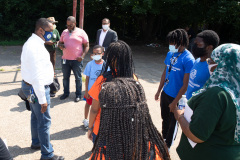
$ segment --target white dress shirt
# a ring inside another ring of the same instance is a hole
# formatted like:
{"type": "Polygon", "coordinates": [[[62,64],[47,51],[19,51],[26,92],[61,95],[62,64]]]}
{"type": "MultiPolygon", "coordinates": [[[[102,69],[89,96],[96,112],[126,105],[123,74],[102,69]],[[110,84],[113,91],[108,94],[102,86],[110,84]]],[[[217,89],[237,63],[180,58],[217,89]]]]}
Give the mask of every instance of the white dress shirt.
{"type": "Polygon", "coordinates": [[[21,57],[21,71],[22,79],[28,83],[32,85],[39,102],[39,104],[43,104],[47,102],[45,94],[45,85],[50,85],[53,81],[54,73],[52,64],[50,60],[50,56],[44,45],[45,41],[40,38],[40,37],[33,33],[31,37],[26,41],[23,47],[21,57]]]}
{"type": "Polygon", "coordinates": [[[105,38],[108,31],[108,29],[105,33],[103,30],[103,28],[100,34],[99,41],[99,45],[102,46],[105,38]]]}

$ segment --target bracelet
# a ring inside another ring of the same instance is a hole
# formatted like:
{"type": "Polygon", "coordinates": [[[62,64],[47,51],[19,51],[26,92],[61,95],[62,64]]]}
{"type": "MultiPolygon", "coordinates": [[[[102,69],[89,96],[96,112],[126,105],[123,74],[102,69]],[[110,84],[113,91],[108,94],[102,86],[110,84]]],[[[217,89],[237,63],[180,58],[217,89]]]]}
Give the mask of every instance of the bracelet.
{"type": "Polygon", "coordinates": [[[88,130],[93,131],[93,126],[92,128],[88,128],[88,130]]]}

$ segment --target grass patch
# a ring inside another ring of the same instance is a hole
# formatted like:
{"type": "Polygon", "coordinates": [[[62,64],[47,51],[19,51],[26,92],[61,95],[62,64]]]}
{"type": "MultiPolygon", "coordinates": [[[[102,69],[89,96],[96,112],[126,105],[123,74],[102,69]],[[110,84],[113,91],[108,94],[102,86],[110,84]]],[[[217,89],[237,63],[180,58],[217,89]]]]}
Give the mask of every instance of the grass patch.
{"type": "Polygon", "coordinates": [[[4,69],[2,68],[0,68],[0,71],[4,71],[4,69]]]}
{"type": "Polygon", "coordinates": [[[23,45],[24,44],[26,40],[8,40],[10,41],[6,40],[4,41],[0,41],[0,46],[12,46],[23,45]]]}

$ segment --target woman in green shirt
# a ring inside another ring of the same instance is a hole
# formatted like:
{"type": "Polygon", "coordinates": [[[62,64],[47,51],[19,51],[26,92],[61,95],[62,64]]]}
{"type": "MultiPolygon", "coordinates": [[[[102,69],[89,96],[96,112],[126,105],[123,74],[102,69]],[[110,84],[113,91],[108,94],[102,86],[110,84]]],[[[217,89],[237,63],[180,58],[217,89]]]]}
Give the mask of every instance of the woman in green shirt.
{"type": "Polygon", "coordinates": [[[183,114],[184,110],[178,110],[177,108],[173,111],[176,119],[179,123],[183,132],[177,151],[179,156],[183,160],[240,160],[240,46],[235,44],[223,44],[214,50],[211,57],[214,62],[218,64],[217,67],[206,83],[203,88],[196,92],[188,102],[189,107],[193,110],[190,123],[185,119],[183,114]],[[198,144],[193,149],[187,138],[198,144]]]}

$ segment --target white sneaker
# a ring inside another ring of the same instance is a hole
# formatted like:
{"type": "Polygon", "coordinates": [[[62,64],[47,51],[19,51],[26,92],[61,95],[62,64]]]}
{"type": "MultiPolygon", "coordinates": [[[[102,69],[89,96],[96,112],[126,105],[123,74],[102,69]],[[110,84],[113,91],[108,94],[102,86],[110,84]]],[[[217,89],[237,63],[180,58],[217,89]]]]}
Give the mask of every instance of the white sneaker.
{"type": "Polygon", "coordinates": [[[85,128],[88,128],[89,124],[89,120],[85,119],[84,118],[83,123],[85,128]]]}

